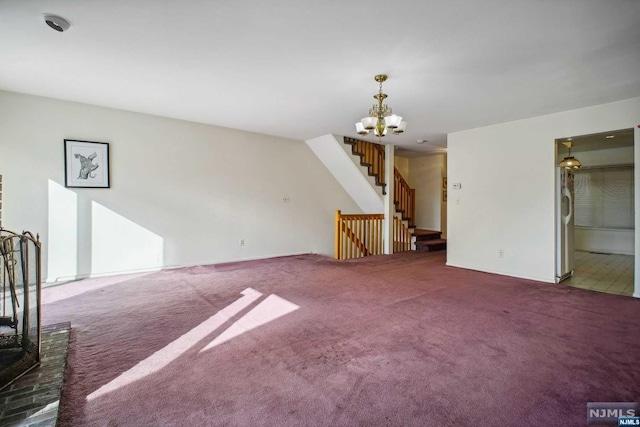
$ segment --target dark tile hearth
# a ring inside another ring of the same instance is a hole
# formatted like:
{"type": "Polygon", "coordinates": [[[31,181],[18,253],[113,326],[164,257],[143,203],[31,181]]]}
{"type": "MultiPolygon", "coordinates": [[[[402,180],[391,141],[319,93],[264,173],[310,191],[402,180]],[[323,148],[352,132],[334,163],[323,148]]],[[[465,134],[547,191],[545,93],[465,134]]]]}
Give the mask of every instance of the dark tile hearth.
{"type": "Polygon", "coordinates": [[[70,330],[70,322],[44,326],[42,330],[42,341],[41,364],[30,372],[17,380],[7,388],[0,392],[0,427],[17,426],[32,427],[57,426],[58,408],[65,370],[70,330]]]}

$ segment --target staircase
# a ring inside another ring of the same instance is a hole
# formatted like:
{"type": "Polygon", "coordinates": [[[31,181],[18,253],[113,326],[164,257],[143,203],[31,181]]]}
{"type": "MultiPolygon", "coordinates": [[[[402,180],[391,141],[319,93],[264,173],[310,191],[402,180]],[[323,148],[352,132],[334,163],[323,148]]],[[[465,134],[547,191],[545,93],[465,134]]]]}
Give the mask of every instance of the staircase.
{"type": "Polygon", "coordinates": [[[412,234],[415,239],[415,250],[421,252],[432,252],[437,251],[446,250],[446,240],[441,238],[441,232],[432,230],[415,229],[412,234]]]}
{"type": "MultiPolygon", "coordinates": [[[[347,259],[382,253],[384,244],[383,227],[385,204],[384,195],[389,191],[389,184],[385,179],[385,149],[382,145],[343,136],[329,134],[304,141],[307,145],[331,173],[356,203],[362,212],[361,214],[346,214],[336,211],[335,232],[335,259],[347,259]]],[[[390,231],[393,252],[401,252],[415,250],[424,251],[446,250],[446,243],[438,231],[416,229],[416,191],[410,187],[397,168],[394,168],[392,202],[396,206],[390,231]]]]}
{"type": "Polygon", "coordinates": [[[352,154],[360,158],[360,165],[367,168],[367,174],[375,179],[375,185],[381,187],[383,196],[386,194],[386,184],[384,181],[385,151],[382,145],[368,142],[347,137],[344,137],[344,143],[352,146],[352,154]]]}
{"type": "MultiPolygon", "coordinates": [[[[415,189],[410,188],[408,184],[397,169],[394,169],[394,201],[396,213],[396,218],[394,222],[394,252],[399,252],[412,250],[412,241],[415,241],[415,251],[428,252],[446,250],[446,240],[442,239],[439,231],[416,229],[415,205],[415,189]]],[[[359,157],[361,166],[367,167],[367,175],[375,178],[375,184],[382,189],[383,194],[386,194],[386,184],[384,178],[384,165],[385,151],[382,145],[347,137],[344,137],[344,143],[350,145],[352,154],[359,157]]]]}

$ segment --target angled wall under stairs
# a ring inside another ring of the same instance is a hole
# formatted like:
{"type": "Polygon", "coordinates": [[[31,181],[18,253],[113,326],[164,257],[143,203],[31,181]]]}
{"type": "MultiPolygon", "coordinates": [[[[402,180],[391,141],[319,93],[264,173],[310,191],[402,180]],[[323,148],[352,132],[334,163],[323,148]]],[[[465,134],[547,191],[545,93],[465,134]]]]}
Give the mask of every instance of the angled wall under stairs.
{"type": "Polygon", "coordinates": [[[304,141],[358,205],[363,213],[378,214],[384,212],[384,203],[380,187],[375,185],[375,181],[372,177],[368,177],[365,173],[364,169],[357,164],[355,158],[349,152],[343,142],[343,137],[330,134],[304,141]]]}

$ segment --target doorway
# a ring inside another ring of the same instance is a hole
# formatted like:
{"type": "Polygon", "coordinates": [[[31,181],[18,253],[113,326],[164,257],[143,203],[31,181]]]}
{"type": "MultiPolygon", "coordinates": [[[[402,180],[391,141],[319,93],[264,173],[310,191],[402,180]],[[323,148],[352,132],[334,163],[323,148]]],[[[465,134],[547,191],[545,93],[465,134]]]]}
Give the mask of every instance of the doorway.
{"type": "Polygon", "coordinates": [[[557,208],[556,217],[557,226],[556,235],[556,280],[564,285],[602,292],[632,296],[634,291],[634,262],[635,258],[634,243],[635,224],[634,203],[634,129],[624,129],[601,133],[556,139],[557,164],[566,157],[572,156],[582,164],[580,168],[566,170],[558,167],[556,189],[557,208]]]}

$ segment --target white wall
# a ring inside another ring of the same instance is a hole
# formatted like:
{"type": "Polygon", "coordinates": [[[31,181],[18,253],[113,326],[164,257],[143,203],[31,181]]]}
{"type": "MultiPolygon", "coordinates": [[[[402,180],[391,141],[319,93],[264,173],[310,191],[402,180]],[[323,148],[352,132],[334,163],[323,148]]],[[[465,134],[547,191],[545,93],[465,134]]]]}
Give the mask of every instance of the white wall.
{"type": "MultiPolygon", "coordinates": [[[[627,100],[449,134],[448,139],[448,227],[447,264],[449,265],[550,282],[554,282],[555,268],[555,139],[565,137],[636,127],[640,119],[640,97],[627,100]],[[452,190],[453,183],[462,183],[462,189],[452,190]],[[504,249],[504,258],[499,258],[497,252],[504,249]]],[[[640,142],[636,134],[636,157],[640,142]]],[[[640,228],[636,227],[636,245],[640,228]]],[[[636,190],[636,204],[640,203],[636,190]]]]}
{"type": "Polygon", "coordinates": [[[409,158],[396,155],[394,157],[394,161],[395,167],[406,181],[409,182],[410,175],[409,164],[409,158]]]}
{"type": "Polygon", "coordinates": [[[416,224],[418,228],[431,230],[444,231],[441,220],[442,204],[442,177],[444,176],[445,156],[441,154],[426,156],[409,158],[409,168],[410,174],[409,185],[416,190],[416,224]]]}
{"type": "Polygon", "coordinates": [[[575,227],[575,249],[578,250],[594,252],[615,254],[634,255],[634,230],[612,229],[607,229],[584,227],[575,227]]]}
{"type": "MultiPolygon", "coordinates": [[[[640,173],[634,173],[634,186],[635,192],[634,196],[635,216],[635,224],[634,247],[635,258],[634,269],[634,291],[633,296],[640,299],[640,173]]],[[[640,124],[637,124],[634,129],[634,164],[640,164],[640,124]]]]}
{"type": "Polygon", "coordinates": [[[70,277],[169,266],[205,264],[290,254],[315,252],[330,255],[333,251],[333,225],[335,209],[359,213],[358,207],[303,142],[213,126],[0,91],[0,172],[4,180],[4,226],[13,231],[29,230],[40,234],[44,247],[43,272],[49,281],[70,277]],[[111,143],[111,189],[69,189],[64,187],[63,142],[65,138],[111,143]],[[290,203],[282,203],[283,196],[290,198],[290,203]],[[246,246],[238,244],[243,237],[246,246]]]}

